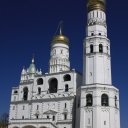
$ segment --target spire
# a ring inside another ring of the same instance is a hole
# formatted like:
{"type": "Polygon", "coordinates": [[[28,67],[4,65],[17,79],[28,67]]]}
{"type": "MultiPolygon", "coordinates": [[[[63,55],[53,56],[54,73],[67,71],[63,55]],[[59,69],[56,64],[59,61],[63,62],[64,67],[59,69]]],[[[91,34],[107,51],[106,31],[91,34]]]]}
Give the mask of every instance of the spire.
{"type": "Polygon", "coordinates": [[[21,75],[25,75],[26,74],[26,70],[24,65],[21,73],[21,75]]]}
{"type": "Polygon", "coordinates": [[[32,64],[36,63],[35,62],[35,55],[33,54],[32,60],[32,64]]]}

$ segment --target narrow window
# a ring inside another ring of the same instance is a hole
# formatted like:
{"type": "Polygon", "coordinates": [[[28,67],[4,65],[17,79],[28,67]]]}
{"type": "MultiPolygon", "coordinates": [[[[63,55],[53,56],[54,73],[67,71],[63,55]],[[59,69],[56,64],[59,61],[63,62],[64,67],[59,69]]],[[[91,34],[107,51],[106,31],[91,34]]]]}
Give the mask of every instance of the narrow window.
{"type": "Polygon", "coordinates": [[[40,118],[38,117],[40,116],[36,115],[36,119],[40,118]]]}
{"type": "Polygon", "coordinates": [[[55,117],[54,115],[52,120],[55,121],[55,117]]]}
{"type": "Polygon", "coordinates": [[[49,119],[49,116],[47,116],[47,119],[49,119]]]}
{"type": "Polygon", "coordinates": [[[88,124],[90,124],[90,117],[88,120],[88,124]]]}
{"type": "Polygon", "coordinates": [[[37,105],[37,111],[39,109],[39,105],[37,105]]]}
{"type": "Polygon", "coordinates": [[[107,45],[107,52],[108,54],[108,49],[109,49],[107,45]]]}
{"type": "Polygon", "coordinates": [[[91,33],[91,36],[94,36],[94,33],[91,33]]]}
{"type": "Polygon", "coordinates": [[[41,88],[39,86],[38,91],[39,96],[41,93],[41,88]]]}
{"type": "Polygon", "coordinates": [[[63,50],[61,50],[61,54],[63,54],[63,50]]]}
{"type": "Polygon", "coordinates": [[[102,106],[109,106],[109,99],[107,94],[102,94],[101,98],[101,102],[102,106]]]}
{"type": "Polygon", "coordinates": [[[67,114],[64,114],[64,120],[67,120],[67,114]]]}
{"type": "Polygon", "coordinates": [[[103,53],[103,45],[101,44],[99,44],[99,52],[102,53],[103,53]]]}
{"type": "Polygon", "coordinates": [[[104,121],[104,125],[106,125],[106,121],[104,121]]]}
{"type": "Polygon", "coordinates": [[[23,110],[25,110],[25,106],[23,106],[23,110]]]}
{"type": "Polygon", "coordinates": [[[93,18],[94,16],[94,10],[93,12],[93,18]]]}
{"type": "Polygon", "coordinates": [[[91,94],[87,94],[86,99],[86,106],[92,106],[93,102],[93,99],[91,94]]]}
{"type": "Polygon", "coordinates": [[[13,106],[13,110],[15,110],[15,106],[13,106]]]}
{"type": "Polygon", "coordinates": [[[23,90],[23,99],[25,102],[28,98],[28,88],[26,86],[23,90]]]}
{"type": "Polygon", "coordinates": [[[65,85],[65,92],[68,92],[69,88],[68,85],[65,85]]]}
{"type": "Polygon", "coordinates": [[[16,96],[14,96],[14,101],[16,101],[16,96]]]}
{"type": "Polygon", "coordinates": [[[90,48],[90,53],[93,53],[93,45],[91,43],[90,48]]]}
{"type": "Polygon", "coordinates": [[[22,116],[22,119],[24,119],[24,116],[22,116]]]}
{"type": "Polygon", "coordinates": [[[65,108],[67,108],[67,104],[65,102],[65,108]]]}
{"type": "Polygon", "coordinates": [[[100,12],[100,16],[102,19],[102,12],[100,12]]]}
{"type": "Polygon", "coordinates": [[[78,99],[78,109],[80,106],[80,96],[78,99]]]}
{"type": "Polygon", "coordinates": [[[115,95],[115,106],[117,109],[117,97],[115,95]]]}

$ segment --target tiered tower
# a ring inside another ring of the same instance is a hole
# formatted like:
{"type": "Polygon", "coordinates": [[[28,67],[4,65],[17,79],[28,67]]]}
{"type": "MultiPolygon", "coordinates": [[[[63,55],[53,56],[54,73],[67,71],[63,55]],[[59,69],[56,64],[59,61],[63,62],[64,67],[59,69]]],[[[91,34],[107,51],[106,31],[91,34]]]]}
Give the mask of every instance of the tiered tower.
{"type": "Polygon", "coordinates": [[[87,6],[88,12],[86,37],[84,41],[83,66],[83,85],[81,89],[81,96],[80,117],[80,128],[120,128],[120,124],[119,99],[119,92],[117,88],[116,88],[112,85],[111,72],[111,66],[110,45],[110,41],[107,37],[107,31],[105,7],[106,5],[105,0],[88,0],[87,6]]]}

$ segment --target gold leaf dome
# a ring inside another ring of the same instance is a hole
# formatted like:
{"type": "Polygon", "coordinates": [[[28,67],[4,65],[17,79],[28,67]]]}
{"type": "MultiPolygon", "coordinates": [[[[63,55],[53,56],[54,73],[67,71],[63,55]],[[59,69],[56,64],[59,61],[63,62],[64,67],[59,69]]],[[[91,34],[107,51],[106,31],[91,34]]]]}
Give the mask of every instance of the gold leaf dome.
{"type": "Polygon", "coordinates": [[[52,44],[59,43],[63,43],[68,45],[69,43],[69,39],[65,36],[61,34],[59,35],[54,36],[52,40],[52,44]]]}
{"type": "Polygon", "coordinates": [[[89,12],[90,11],[99,9],[100,10],[105,11],[106,7],[105,8],[106,2],[106,0],[88,0],[87,7],[89,12]]]}

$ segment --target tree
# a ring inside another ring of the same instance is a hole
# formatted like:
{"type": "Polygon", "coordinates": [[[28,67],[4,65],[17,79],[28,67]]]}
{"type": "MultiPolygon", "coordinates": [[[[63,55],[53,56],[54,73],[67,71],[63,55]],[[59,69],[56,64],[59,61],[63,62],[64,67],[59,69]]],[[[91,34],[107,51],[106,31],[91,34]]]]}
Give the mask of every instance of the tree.
{"type": "Polygon", "coordinates": [[[0,128],[8,128],[8,115],[9,114],[5,113],[1,115],[0,118],[0,128]]]}

